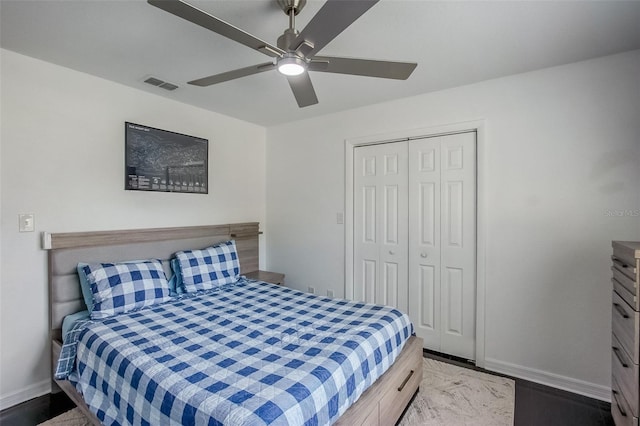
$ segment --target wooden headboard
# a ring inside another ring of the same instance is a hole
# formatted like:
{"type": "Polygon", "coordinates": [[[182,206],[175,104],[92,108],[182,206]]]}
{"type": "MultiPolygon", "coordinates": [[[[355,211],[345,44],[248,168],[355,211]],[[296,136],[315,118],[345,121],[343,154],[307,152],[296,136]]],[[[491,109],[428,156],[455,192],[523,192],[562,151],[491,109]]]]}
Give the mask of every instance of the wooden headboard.
{"type": "Polygon", "coordinates": [[[219,225],[110,231],[44,234],[45,245],[48,250],[48,263],[51,339],[61,340],[61,326],[65,316],[86,309],[76,269],[79,262],[112,262],[153,258],[162,260],[167,276],[171,274],[169,260],[176,251],[205,248],[219,242],[235,239],[241,268],[241,274],[245,274],[258,270],[259,262],[258,235],[258,222],[219,225]]]}

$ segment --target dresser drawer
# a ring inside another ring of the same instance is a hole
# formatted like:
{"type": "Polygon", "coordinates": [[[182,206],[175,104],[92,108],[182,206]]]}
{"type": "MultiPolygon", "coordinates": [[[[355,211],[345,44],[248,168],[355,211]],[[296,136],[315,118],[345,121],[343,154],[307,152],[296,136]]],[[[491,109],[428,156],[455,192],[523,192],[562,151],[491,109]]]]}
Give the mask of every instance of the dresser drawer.
{"type": "Polygon", "coordinates": [[[636,291],[638,291],[633,287],[629,288],[629,282],[625,282],[620,276],[619,272],[617,278],[615,272],[613,278],[611,279],[614,290],[636,311],[640,311],[640,305],[636,291]]]}
{"type": "Polygon", "coordinates": [[[620,389],[621,389],[614,376],[612,383],[611,413],[616,426],[638,426],[638,417],[633,416],[629,407],[629,404],[624,397],[620,389]]]}
{"type": "Polygon", "coordinates": [[[611,261],[613,264],[613,268],[628,278],[632,281],[637,282],[638,280],[638,270],[635,263],[628,263],[621,259],[611,255],[611,261]]]}
{"type": "Polygon", "coordinates": [[[633,416],[638,417],[639,407],[639,380],[640,378],[638,364],[634,364],[627,353],[621,346],[615,335],[612,335],[612,377],[618,383],[620,392],[628,403],[630,412],[633,416]]]}
{"type": "Polygon", "coordinates": [[[612,241],[613,253],[612,259],[615,265],[619,262],[621,267],[630,278],[637,281],[638,265],[638,259],[640,259],[640,242],[620,241],[612,241]]]}
{"type": "Polygon", "coordinates": [[[631,361],[636,364],[640,364],[640,344],[639,340],[640,322],[640,314],[629,306],[615,290],[612,294],[612,330],[618,341],[621,346],[631,358],[631,361]]]}

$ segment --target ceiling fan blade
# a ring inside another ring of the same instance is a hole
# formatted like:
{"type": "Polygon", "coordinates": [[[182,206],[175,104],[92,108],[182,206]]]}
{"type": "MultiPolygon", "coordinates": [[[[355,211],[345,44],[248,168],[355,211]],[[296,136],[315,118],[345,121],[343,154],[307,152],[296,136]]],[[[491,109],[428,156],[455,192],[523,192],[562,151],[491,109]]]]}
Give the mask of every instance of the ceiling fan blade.
{"type": "Polygon", "coordinates": [[[297,76],[292,76],[286,77],[289,83],[298,104],[300,108],[301,108],[319,103],[308,72],[305,72],[297,76]]]}
{"type": "Polygon", "coordinates": [[[312,71],[346,74],[383,78],[405,80],[409,77],[418,64],[411,63],[388,61],[348,58],[315,56],[309,64],[308,69],[312,71]]]}
{"type": "Polygon", "coordinates": [[[275,68],[275,64],[268,62],[261,64],[247,67],[210,76],[188,82],[188,84],[204,87],[223,82],[247,76],[271,70],[275,68]]]}
{"type": "Polygon", "coordinates": [[[319,51],[332,40],[380,0],[327,0],[326,2],[303,30],[292,42],[288,48],[296,51],[305,41],[313,46],[305,51],[305,57],[309,58],[319,51]]]}
{"type": "Polygon", "coordinates": [[[230,24],[180,0],[147,0],[148,3],[163,10],[200,26],[239,43],[272,57],[279,57],[283,55],[285,51],[262,40],[257,38],[246,32],[230,24]]]}

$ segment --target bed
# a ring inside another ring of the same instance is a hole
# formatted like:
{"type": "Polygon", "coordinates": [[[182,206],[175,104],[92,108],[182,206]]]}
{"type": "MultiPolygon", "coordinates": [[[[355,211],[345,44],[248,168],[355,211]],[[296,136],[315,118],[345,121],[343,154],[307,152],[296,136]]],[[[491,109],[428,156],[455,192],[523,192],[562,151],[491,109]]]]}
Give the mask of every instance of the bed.
{"type": "MultiPolygon", "coordinates": [[[[396,311],[356,302],[333,300],[266,283],[242,279],[226,288],[193,297],[175,300],[159,306],[93,323],[83,329],[78,347],[78,372],[68,380],[54,379],[55,385],[65,391],[92,422],[145,424],[150,419],[167,423],[188,424],[302,424],[386,425],[395,424],[417,390],[422,378],[422,342],[394,317],[396,311]],[[387,354],[383,357],[368,342],[375,339],[366,328],[374,325],[378,328],[391,328],[381,347],[387,354]],[[191,335],[209,342],[214,340],[228,349],[213,351],[206,345],[186,339],[191,335]],[[124,345],[120,331],[139,330],[135,344],[124,345]],[[363,318],[376,318],[370,324],[353,318],[341,319],[345,311],[358,313],[363,318]],[[181,371],[179,376],[153,376],[162,368],[181,371]],[[134,360],[139,362],[134,370],[141,373],[134,380],[122,365],[130,366],[134,360]],[[258,321],[243,311],[243,303],[263,316],[258,321]],[[363,352],[366,369],[352,360],[356,352],[363,352]],[[327,389],[323,398],[312,383],[319,379],[327,389]],[[134,395],[132,389],[141,380],[146,384],[140,387],[144,395],[134,395]],[[162,328],[156,325],[171,318],[175,326],[162,328]],[[197,327],[205,316],[215,327],[197,327]],[[122,363],[122,354],[134,351],[134,358],[122,363]],[[161,360],[159,365],[148,364],[145,357],[161,360]],[[99,358],[96,353],[107,347],[109,354],[99,358]],[[190,361],[175,361],[178,351],[190,361]],[[193,389],[208,388],[210,393],[202,395],[193,389]],[[109,384],[102,377],[117,377],[109,384]],[[311,319],[304,320],[300,312],[311,315],[311,319]],[[259,334],[255,344],[249,339],[259,334]],[[122,400],[139,401],[128,405],[122,400]],[[306,366],[296,361],[305,358],[306,366]],[[353,353],[342,349],[352,347],[353,353]],[[288,356],[286,361],[276,360],[288,356]]],[[[176,251],[205,247],[232,239],[236,244],[242,275],[258,270],[258,223],[243,223],[208,226],[61,234],[44,234],[44,243],[49,252],[52,359],[55,370],[62,346],[61,324],[65,316],[85,309],[76,271],[77,262],[111,262],[135,259],[160,259],[167,276],[172,272],[168,261],[176,251]]]]}

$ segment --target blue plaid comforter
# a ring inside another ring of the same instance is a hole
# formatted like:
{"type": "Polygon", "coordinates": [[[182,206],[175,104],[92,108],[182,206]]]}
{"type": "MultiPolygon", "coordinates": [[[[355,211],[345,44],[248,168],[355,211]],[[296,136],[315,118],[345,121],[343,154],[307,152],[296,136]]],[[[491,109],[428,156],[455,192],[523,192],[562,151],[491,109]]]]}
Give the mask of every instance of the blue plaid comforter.
{"type": "Polygon", "coordinates": [[[390,307],[326,298],[260,282],[241,280],[235,284],[192,297],[184,297],[164,304],[98,321],[86,321],[79,324],[68,334],[59,366],[58,377],[66,375],[64,364],[74,366],[74,351],[76,370],[69,376],[92,410],[104,424],[163,425],[322,425],[334,423],[393,362],[413,331],[408,316],[390,307]]]}

